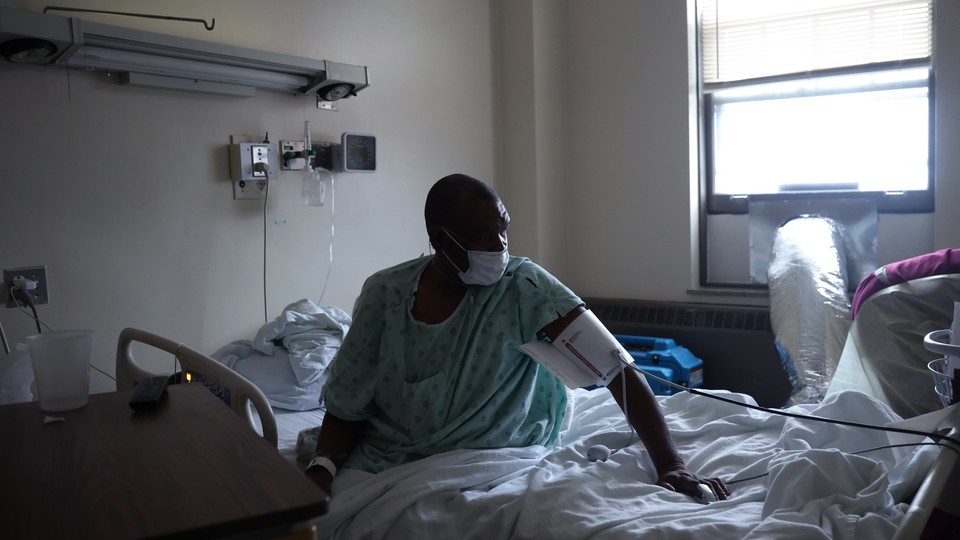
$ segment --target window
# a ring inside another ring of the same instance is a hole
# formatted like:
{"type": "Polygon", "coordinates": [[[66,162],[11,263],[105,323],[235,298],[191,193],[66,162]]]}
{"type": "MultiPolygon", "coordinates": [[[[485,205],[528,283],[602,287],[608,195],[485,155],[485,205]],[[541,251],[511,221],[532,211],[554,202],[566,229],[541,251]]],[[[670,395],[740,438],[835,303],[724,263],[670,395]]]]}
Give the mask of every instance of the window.
{"type": "Polygon", "coordinates": [[[928,212],[933,210],[932,126],[933,80],[931,69],[933,0],[699,0],[700,67],[707,212],[712,213],[746,213],[748,201],[766,198],[854,197],[875,198],[881,212],[928,212]]]}

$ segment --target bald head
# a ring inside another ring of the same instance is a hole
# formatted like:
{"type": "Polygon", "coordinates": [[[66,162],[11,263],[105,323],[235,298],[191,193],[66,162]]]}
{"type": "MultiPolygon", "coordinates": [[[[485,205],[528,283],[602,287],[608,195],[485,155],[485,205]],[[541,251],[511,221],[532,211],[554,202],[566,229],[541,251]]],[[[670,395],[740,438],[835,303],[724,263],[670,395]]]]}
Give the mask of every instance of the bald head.
{"type": "Polygon", "coordinates": [[[436,227],[451,227],[455,224],[457,208],[464,202],[476,201],[497,204],[500,199],[496,192],[486,184],[472,177],[462,174],[451,174],[437,181],[429,191],[426,200],[424,213],[426,227],[429,235],[436,227]]]}

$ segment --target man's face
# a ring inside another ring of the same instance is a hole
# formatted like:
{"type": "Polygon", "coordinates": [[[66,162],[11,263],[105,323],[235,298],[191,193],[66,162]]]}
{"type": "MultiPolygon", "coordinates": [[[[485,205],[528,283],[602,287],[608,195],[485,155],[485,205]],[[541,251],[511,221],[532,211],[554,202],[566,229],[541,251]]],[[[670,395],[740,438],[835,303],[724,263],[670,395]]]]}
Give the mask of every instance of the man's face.
{"type": "Polygon", "coordinates": [[[455,211],[455,221],[448,229],[460,244],[468,250],[500,252],[507,246],[507,232],[510,222],[510,217],[505,207],[499,199],[495,201],[474,200],[459,202],[455,211]]]}
{"type": "Polygon", "coordinates": [[[434,246],[446,255],[443,259],[451,263],[455,272],[465,272],[469,270],[469,260],[466,250],[499,252],[507,247],[507,232],[510,222],[509,214],[500,200],[492,201],[473,199],[459,202],[454,210],[454,221],[445,228],[450,236],[442,232],[438,236],[439,241],[434,246]]]}

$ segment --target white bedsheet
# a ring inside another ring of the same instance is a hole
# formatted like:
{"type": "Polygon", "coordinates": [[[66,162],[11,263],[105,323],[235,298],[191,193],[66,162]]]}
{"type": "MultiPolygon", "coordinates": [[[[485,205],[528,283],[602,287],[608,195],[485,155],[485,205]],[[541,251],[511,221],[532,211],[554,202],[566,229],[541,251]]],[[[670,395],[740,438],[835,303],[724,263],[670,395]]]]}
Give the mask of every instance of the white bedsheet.
{"type": "MultiPolygon", "coordinates": [[[[618,449],[631,435],[608,391],[574,393],[574,417],[558,448],[535,447],[492,450],[459,450],[423,459],[376,475],[344,469],[337,477],[329,513],[315,521],[321,538],[605,538],[791,538],[890,538],[907,507],[900,502],[916,489],[936,453],[934,447],[918,447],[897,463],[890,449],[855,455],[847,453],[889,444],[883,432],[784,418],[685,393],[660,399],[675,443],[692,471],[729,480],[770,472],[769,476],[731,485],[731,500],[701,506],[686,495],[655,486],[652,464],[640,443],[616,451],[606,462],[588,462],[585,451],[597,442],[618,449]]],[[[864,394],[848,391],[830,395],[821,405],[801,405],[790,410],[881,425],[899,419],[888,407],[864,394]]],[[[722,393],[729,398],[753,402],[745,395],[722,393]]]]}
{"type": "Polygon", "coordinates": [[[302,430],[321,426],[324,414],[324,409],[316,409],[308,411],[295,411],[273,408],[278,434],[278,450],[281,455],[292,463],[296,462],[296,451],[297,435],[302,430]]]}

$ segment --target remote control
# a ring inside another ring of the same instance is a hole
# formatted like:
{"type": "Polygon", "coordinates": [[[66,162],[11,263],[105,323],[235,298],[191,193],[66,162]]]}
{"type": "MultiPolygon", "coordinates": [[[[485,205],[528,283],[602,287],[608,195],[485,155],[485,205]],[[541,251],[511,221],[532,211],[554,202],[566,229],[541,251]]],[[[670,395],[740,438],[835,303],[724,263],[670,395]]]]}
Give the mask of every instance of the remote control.
{"type": "Polygon", "coordinates": [[[137,383],[131,398],[129,404],[132,409],[137,410],[152,408],[158,405],[166,392],[169,381],[169,376],[157,376],[143,379],[137,383]]]}

